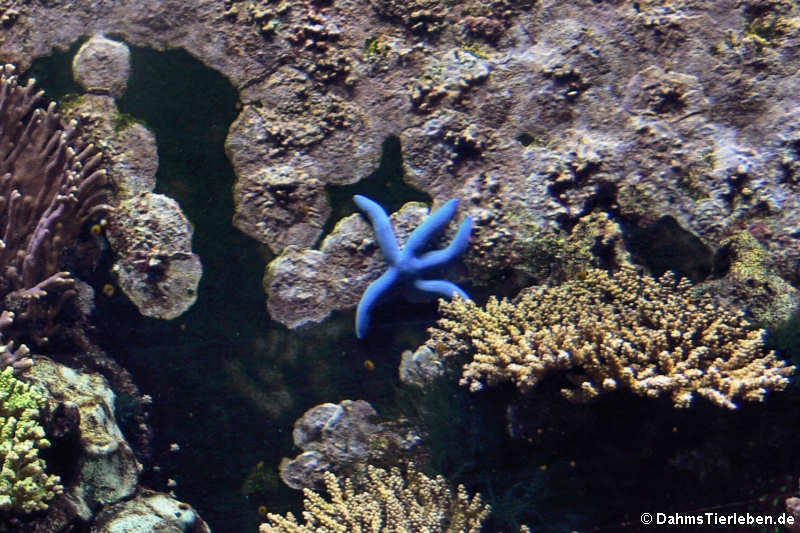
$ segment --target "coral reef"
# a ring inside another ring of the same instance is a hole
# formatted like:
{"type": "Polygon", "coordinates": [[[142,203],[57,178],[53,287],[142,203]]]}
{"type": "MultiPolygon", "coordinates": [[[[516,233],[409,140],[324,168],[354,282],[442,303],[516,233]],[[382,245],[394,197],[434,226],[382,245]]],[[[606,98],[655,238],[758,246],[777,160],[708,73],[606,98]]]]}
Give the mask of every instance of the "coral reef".
{"type": "MultiPolygon", "coordinates": [[[[104,201],[107,195],[105,171],[98,168],[101,157],[91,145],[76,149],[71,145],[75,140],[77,124],[73,121],[64,129],[52,102],[46,110],[35,108],[42,96],[36,91],[32,82],[20,87],[14,66],[6,65],[0,68],[0,211],[0,266],[3,276],[0,286],[0,297],[5,308],[13,313],[4,316],[14,319],[13,329],[27,323],[26,332],[38,344],[45,344],[60,327],[56,317],[65,304],[76,295],[75,281],[64,268],[64,260],[87,221],[106,213],[111,209],[104,201]]],[[[7,334],[10,325],[5,324],[7,334]]]]}
{"type": "MultiPolygon", "coordinates": [[[[755,8],[750,2],[600,5],[589,1],[542,3],[525,0],[460,1],[457,8],[435,0],[318,3],[313,1],[203,0],[190,4],[150,1],[102,6],[81,3],[66,11],[57,6],[22,3],[13,7],[0,52],[25,64],[57,47],[66,47],[89,29],[102,28],[142,46],[183,48],[226,75],[241,92],[243,109],[230,129],[229,150],[243,195],[257,195],[255,184],[274,167],[300,169],[316,185],[354,183],[367,174],[387,135],[397,135],[407,154],[405,179],[438,200],[455,197],[466,199],[481,192],[484,183],[502,178],[502,185],[489,198],[468,205],[476,221],[475,247],[495,250],[494,260],[512,255],[529,226],[552,234],[584,214],[587,205],[603,205],[641,224],[669,215],[711,247],[741,227],[761,224],[764,248],[778,275],[797,284],[798,179],[797,124],[793,28],[797,27],[798,6],[773,0],[755,8]]],[[[326,210],[314,202],[315,213],[303,215],[301,194],[278,210],[282,199],[267,191],[264,198],[239,202],[240,228],[275,250],[312,246],[326,210]],[[285,209],[292,217],[270,216],[285,209]]]]}
{"type": "MultiPolygon", "coordinates": [[[[384,265],[367,227],[358,216],[342,219],[317,248],[329,211],[325,186],[356,183],[374,168],[384,138],[395,135],[404,149],[404,180],[430,195],[436,205],[455,197],[475,222],[468,272],[477,282],[520,286],[518,272],[541,281],[551,263],[572,253],[562,235],[589,211],[601,210],[631,226],[645,227],[667,216],[710,249],[732,252],[731,280],[741,282],[742,308],[769,326],[795,306],[788,284],[800,285],[800,177],[800,115],[798,105],[797,3],[785,0],[630,2],[496,0],[328,1],[306,0],[175,0],[39,2],[0,0],[0,57],[25,65],[99,28],[139,46],[184,49],[225,75],[241,93],[241,115],[229,130],[228,150],[237,178],[237,226],[279,255],[266,271],[264,283],[271,315],[291,327],[326,317],[334,309],[349,309],[384,265]],[[763,251],[734,237],[747,230],[763,251]],[[754,258],[760,273],[747,269],[739,258],[754,258]]],[[[651,377],[676,403],[689,402],[684,393],[713,397],[722,404],[760,395],[758,378],[752,389],[716,391],[702,381],[737,358],[720,362],[698,358],[699,383],[672,383],[666,375],[669,358],[651,377]]],[[[704,327],[712,334],[727,332],[725,324],[699,321],[664,330],[652,327],[629,341],[639,355],[658,330],[666,347],[697,352],[702,335],[684,340],[688,328],[704,327]]],[[[609,224],[608,240],[577,242],[579,249],[556,277],[599,276],[581,267],[587,247],[617,248],[620,238],[609,224]]],[[[607,357],[593,377],[585,365],[570,368],[593,392],[625,384],[630,375],[606,369],[607,357]]],[[[31,320],[33,299],[14,299],[0,319],[8,340],[31,320]]],[[[51,311],[70,290],[68,281],[59,276],[38,291],[51,311]]],[[[137,263],[139,279],[161,280],[165,264],[152,255],[137,263]]],[[[426,211],[416,204],[393,214],[413,229],[426,211]]],[[[761,339],[742,324],[739,348],[758,353],[761,339]]],[[[588,336],[597,323],[619,318],[604,314],[601,321],[565,324],[588,336]]],[[[8,344],[2,360],[25,358],[24,349],[8,344]]],[[[649,352],[637,378],[663,362],[649,352]]],[[[783,387],[787,368],[777,365],[770,386],[783,387]]],[[[437,343],[418,356],[428,362],[440,350],[437,343]]],[[[45,324],[35,330],[41,340],[52,334],[45,324]]],[[[572,279],[564,290],[588,280],[572,279]]]]}
{"type": "Polygon", "coordinates": [[[40,410],[45,407],[45,394],[14,377],[12,368],[7,367],[0,372],[0,510],[27,513],[47,509],[49,500],[62,492],[59,476],[47,475],[45,461],[39,457],[38,452],[49,447],[50,443],[45,437],[45,432],[40,423],[40,410]]]}
{"type": "MultiPolygon", "coordinates": [[[[546,8],[531,1],[461,2],[456,9],[432,0],[402,4],[386,0],[363,2],[200,1],[190,4],[149,2],[120,2],[104,7],[82,4],[66,11],[54,5],[19,4],[0,52],[25,64],[57,47],[66,47],[90,28],[102,28],[142,46],[183,48],[224,74],[240,91],[243,108],[229,131],[227,148],[237,176],[237,226],[292,263],[302,251],[313,251],[329,213],[324,185],[354,183],[369,173],[387,135],[398,136],[406,157],[404,179],[440,202],[456,196],[476,222],[472,245],[491,270],[525,270],[525,261],[517,261],[534,227],[544,244],[596,206],[643,226],[668,215],[711,248],[742,228],[753,229],[775,274],[797,285],[798,163],[799,131],[795,84],[797,65],[792,36],[798,20],[798,7],[774,0],[756,8],[746,3],[660,5],[653,3],[604,6],[591,2],[557,2],[546,8]]],[[[318,319],[319,309],[341,306],[331,290],[319,306],[309,306],[309,318],[292,317],[292,323],[318,319]]],[[[490,281],[478,262],[468,264],[477,280],[490,281]]],[[[351,256],[350,272],[359,266],[360,258],[351,256]]],[[[308,265],[306,275],[322,278],[308,265]]]]}
{"type": "Polygon", "coordinates": [[[309,533],[313,532],[382,531],[392,532],[411,531],[478,533],[490,510],[482,501],[479,493],[471,498],[463,486],[459,485],[455,495],[441,476],[433,479],[411,468],[403,475],[397,467],[389,471],[369,466],[365,477],[361,483],[350,478],[340,480],[330,472],[325,473],[325,485],[329,496],[329,500],[309,489],[304,490],[304,523],[300,524],[291,513],[285,516],[269,513],[265,516],[269,522],[261,525],[259,533],[309,533]]]}
{"type": "Polygon", "coordinates": [[[175,318],[192,306],[197,299],[197,289],[202,273],[200,258],[191,249],[192,226],[173,199],[153,192],[158,159],[155,140],[152,133],[142,125],[120,115],[114,100],[125,90],[130,72],[128,46],[96,34],[81,46],[73,60],[73,76],[88,92],[70,103],[68,114],[81,122],[84,133],[104,149],[108,162],[108,177],[115,186],[116,209],[107,216],[107,224],[102,228],[117,259],[112,269],[123,291],[144,315],[165,319],[175,318]]]}
{"type": "Polygon", "coordinates": [[[535,287],[525,290],[514,300],[490,298],[484,309],[461,299],[439,304],[443,317],[431,331],[430,348],[449,357],[468,355],[472,359],[464,365],[461,383],[474,391],[510,380],[523,391],[530,390],[550,371],[563,370],[575,387],[562,389],[562,394],[571,401],[584,402],[614,389],[627,388],[639,395],[654,397],[669,395],[675,407],[689,407],[696,396],[705,398],[719,406],[734,409],[737,400],[762,401],[767,392],[785,389],[795,368],[765,350],[762,330],[753,330],[741,312],[715,306],[709,296],[694,296],[689,280],[676,281],[670,272],[657,281],[627,265],[613,274],[597,269],[587,269],[583,276],[554,287],[535,287]]]}

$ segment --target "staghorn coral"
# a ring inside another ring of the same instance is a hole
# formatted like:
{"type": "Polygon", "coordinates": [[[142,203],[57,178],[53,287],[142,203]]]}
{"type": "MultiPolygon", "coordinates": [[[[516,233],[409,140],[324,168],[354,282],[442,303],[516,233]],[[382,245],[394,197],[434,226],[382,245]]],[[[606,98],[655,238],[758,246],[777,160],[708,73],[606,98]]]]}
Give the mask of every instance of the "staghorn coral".
{"type": "Polygon", "coordinates": [[[38,343],[44,343],[59,326],[54,319],[63,305],[75,295],[74,279],[63,268],[62,261],[66,247],[75,241],[85,223],[93,217],[110,209],[103,201],[106,195],[104,170],[98,169],[101,157],[90,145],[77,150],[71,146],[75,136],[77,123],[73,121],[64,128],[52,102],[46,109],[36,108],[43,92],[36,92],[32,81],[21,87],[13,65],[0,66],[0,271],[0,296],[6,309],[14,313],[6,318],[32,325],[28,334],[38,343]]]}
{"type": "Polygon", "coordinates": [[[39,422],[40,409],[45,405],[45,398],[39,391],[14,377],[12,368],[7,367],[0,374],[0,510],[28,513],[48,508],[47,502],[62,491],[58,476],[48,475],[45,471],[45,463],[38,455],[39,450],[51,446],[39,422]]]}
{"type": "Polygon", "coordinates": [[[284,516],[270,513],[266,515],[268,522],[260,526],[259,533],[316,533],[361,531],[386,532],[424,531],[429,532],[462,532],[477,533],[490,511],[489,506],[483,503],[479,494],[470,497],[463,486],[459,484],[455,496],[441,476],[431,479],[410,467],[404,477],[396,467],[388,471],[369,465],[363,489],[350,478],[340,481],[330,472],[325,473],[325,483],[330,500],[309,489],[304,490],[304,524],[299,524],[291,513],[284,516]]]}
{"type": "Polygon", "coordinates": [[[752,330],[743,313],[716,306],[709,295],[695,296],[687,278],[676,281],[670,272],[656,280],[626,265],[614,274],[591,267],[579,278],[554,287],[535,287],[525,290],[514,300],[490,298],[485,308],[461,299],[439,305],[444,316],[431,331],[432,336],[426,345],[445,356],[472,355],[472,360],[464,365],[461,383],[473,390],[510,381],[524,391],[531,389],[551,370],[566,371],[575,388],[562,388],[562,394],[571,401],[584,402],[604,392],[625,387],[639,395],[653,397],[669,394],[675,407],[689,407],[695,396],[704,397],[719,406],[735,409],[737,400],[762,401],[767,391],[784,389],[794,368],[764,349],[763,330],[752,330]]]}

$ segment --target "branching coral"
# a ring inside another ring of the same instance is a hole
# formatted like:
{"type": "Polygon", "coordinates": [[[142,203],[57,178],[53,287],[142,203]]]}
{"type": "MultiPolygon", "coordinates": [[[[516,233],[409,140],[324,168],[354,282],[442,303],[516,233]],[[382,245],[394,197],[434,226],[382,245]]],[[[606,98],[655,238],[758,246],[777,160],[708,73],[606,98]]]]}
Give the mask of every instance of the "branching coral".
{"type": "Polygon", "coordinates": [[[324,475],[329,501],[310,489],[304,489],[304,524],[299,524],[291,513],[287,515],[267,514],[268,523],[260,525],[260,533],[301,533],[390,532],[425,531],[430,533],[441,532],[459,532],[478,533],[490,510],[478,495],[470,497],[463,486],[459,486],[454,494],[441,476],[433,479],[410,469],[404,477],[396,467],[389,471],[369,466],[363,489],[357,489],[353,480],[348,478],[341,482],[330,471],[324,475]]]}
{"type": "Polygon", "coordinates": [[[104,171],[98,169],[100,158],[91,145],[76,150],[71,145],[76,135],[76,125],[74,121],[64,128],[52,102],[47,109],[35,108],[43,93],[36,92],[32,81],[21,87],[13,65],[0,66],[0,270],[0,297],[5,307],[15,313],[16,322],[36,322],[34,337],[42,343],[57,326],[53,319],[63,304],[74,295],[74,281],[68,273],[63,271],[62,256],[67,246],[75,241],[85,223],[91,218],[109,209],[103,202],[106,194],[104,171]]]}
{"type": "Polygon", "coordinates": [[[59,478],[45,473],[45,463],[38,455],[39,450],[46,448],[50,445],[39,422],[40,410],[45,401],[43,395],[31,386],[13,377],[13,369],[8,367],[0,373],[0,510],[28,513],[48,508],[47,502],[62,491],[59,478]]]}
{"type": "Polygon", "coordinates": [[[0,313],[0,367],[10,366],[17,370],[22,370],[31,366],[32,360],[26,356],[30,353],[28,346],[23,345],[15,346],[14,341],[3,344],[2,332],[13,323],[13,313],[3,309],[0,313]]]}
{"type": "Polygon", "coordinates": [[[764,349],[763,330],[752,330],[741,312],[728,310],[714,304],[709,296],[694,296],[689,280],[676,281],[670,272],[658,281],[627,265],[612,275],[601,269],[588,269],[583,276],[554,287],[534,287],[523,292],[514,300],[490,298],[485,308],[461,299],[441,303],[442,318],[432,330],[427,346],[446,356],[472,355],[472,360],[464,364],[461,383],[473,390],[509,381],[524,391],[531,389],[551,370],[564,370],[575,387],[562,389],[564,397],[577,402],[588,401],[603,392],[625,387],[639,395],[654,397],[669,394],[675,407],[688,407],[696,396],[701,396],[720,406],[732,409],[737,407],[735,400],[762,401],[767,391],[784,389],[794,368],[764,349]]]}

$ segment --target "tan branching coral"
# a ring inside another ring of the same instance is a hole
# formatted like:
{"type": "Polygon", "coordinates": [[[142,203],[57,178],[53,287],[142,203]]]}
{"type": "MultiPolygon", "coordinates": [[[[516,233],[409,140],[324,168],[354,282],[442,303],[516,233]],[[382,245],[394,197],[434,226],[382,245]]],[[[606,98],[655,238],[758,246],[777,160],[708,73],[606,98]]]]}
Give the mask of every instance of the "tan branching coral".
{"type": "Polygon", "coordinates": [[[752,330],[741,312],[726,309],[714,304],[709,296],[695,296],[687,279],[676,281],[670,272],[657,281],[629,266],[625,266],[614,274],[598,269],[589,269],[580,277],[555,287],[535,287],[525,290],[514,300],[490,298],[484,309],[471,302],[458,299],[440,304],[443,317],[431,331],[430,348],[446,356],[473,356],[464,366],[461,382],[472,390],[511,381],[523,391],[531,389],[551,370],[566,371],[575,388],[561,389],[565,397],[576,402],[586,401],[608,391],[626,387],[639,395],[653,397],[669,394],[675,407],[688,407],[696,396],[705,397],[717,405],[732,409],[737,407],[735,400],[762,401],[767,391],[784,389],[794,368],[764,349],[763,330],[752,330]]]}
{"type": "Polygon", "coordinates": [[[346,533],[367,532],[396,533],[413,531],[434,533],[439,532],[454,532],[477,533],[490,511],[489,506],[483,503],[479,494],[470,497],[463,486],[459,486],[454,494],[441,476],[432,479],[410,468],[404,477],[396,467],[389,471],[369,466],[362,488],[356,488],[356,483],[350,478],[341,481],[328,471],[325,475],[325,482],[329,500],[309,489],[304,490],[304,524],[299,524],[291,513],[285,515],[267,514],[268,523],[260,525],[260,533],[346,533]]]}

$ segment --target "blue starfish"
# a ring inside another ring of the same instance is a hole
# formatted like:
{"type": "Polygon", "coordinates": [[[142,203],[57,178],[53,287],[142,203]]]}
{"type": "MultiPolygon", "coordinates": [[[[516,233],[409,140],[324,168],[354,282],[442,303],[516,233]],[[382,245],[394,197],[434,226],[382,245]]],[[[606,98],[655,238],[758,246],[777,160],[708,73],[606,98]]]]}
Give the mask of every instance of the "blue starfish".
{"type": "Polygon", "coordinates": [[[443,265],[463,253],[467,247],[472,228],[472,218],[468,216],[461,223],[452,241],[446,248],[425,253],[418,257],[420,251],[436,233],[445,227],[455,214],[458,206],[458,199],[451,199],[435,212],[426,218],[409,236],[403,248],[399,249],[389,217],[380,205],[367,197],[356,195],[352,198],[360,209],[364,211],[371,222],[380,248],[389,267],[387,271],[367,287],[358,305],[356,316],[356,334],[359,339],[364,337],[369,327],[370,314],[377,301],[395,284],[411,282],[416,289],[449,298],[455,293],[462,298],[469,299],[468,295],[454,283],[444,280],[431,280],[421,279],[422,273],[426,270],[443,265]]]}

